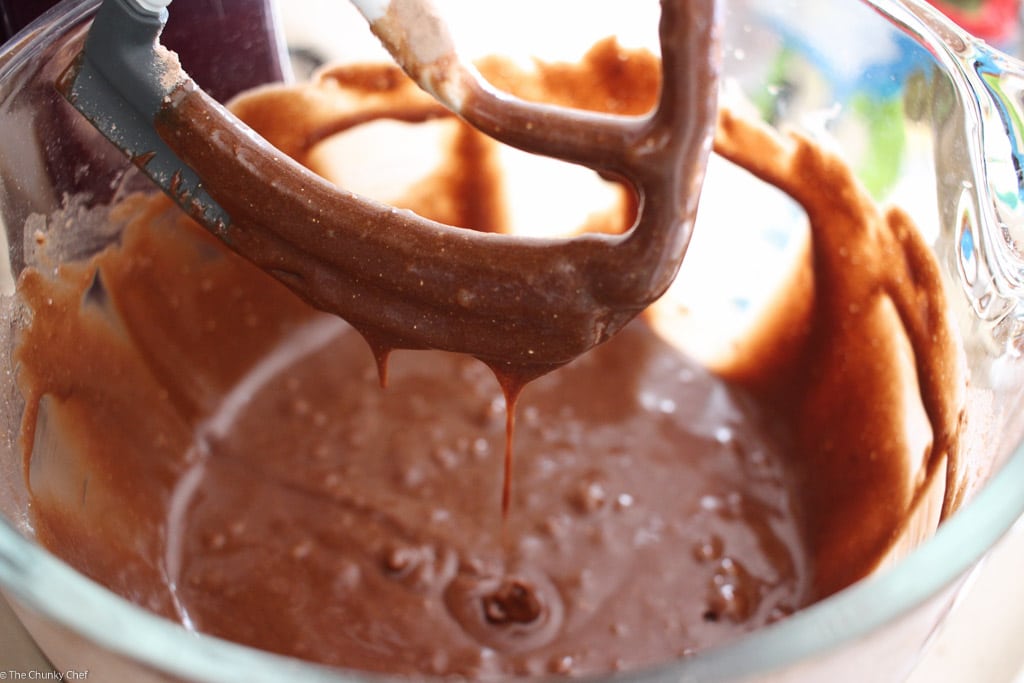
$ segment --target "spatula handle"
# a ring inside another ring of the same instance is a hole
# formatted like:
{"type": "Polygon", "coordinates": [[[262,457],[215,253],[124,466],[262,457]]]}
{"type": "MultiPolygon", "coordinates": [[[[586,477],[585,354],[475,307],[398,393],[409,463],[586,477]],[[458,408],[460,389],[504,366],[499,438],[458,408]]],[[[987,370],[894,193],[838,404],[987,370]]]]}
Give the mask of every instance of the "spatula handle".
{"type": "MultiPolygon", "coordinates": [[[[178,54],[184,68],[205,91],[219,101],[224,102],[241,92],[256,86],[289,79],[291,71],[275,0],[176,0],[160,41],[167,47],[178,54]]],[[[4,42],[56,4],[58,0],[0,0],[0,43],[4,42]]],[[[138,6],[156,12],[169,4],[171,0],[131,0],[138,6]]]]}

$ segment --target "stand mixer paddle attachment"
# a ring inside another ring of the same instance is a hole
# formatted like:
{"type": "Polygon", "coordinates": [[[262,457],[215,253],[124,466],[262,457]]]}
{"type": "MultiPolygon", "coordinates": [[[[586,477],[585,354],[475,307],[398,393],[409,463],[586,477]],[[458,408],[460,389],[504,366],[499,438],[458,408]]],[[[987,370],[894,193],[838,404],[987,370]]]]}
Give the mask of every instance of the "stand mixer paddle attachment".
{"type": "Polygon", "coordinates": [[[621,235],[588,234],[570,239],[539,239],[479,232],[437,223],[336,187],[280,153],[201,90],[158,42],[169,0],[105,0],[81,55],[59,84],[65,97],[183,208],[237,252],[257,264],[317,308],[341,316],[362,332],[383,362],[392,348],[432,348],[472,354],[492,366],[508,389],[566,363],[612,335],[663,292],[676,274],[689,240],[715,121],[717,80],[717,12],[714,1],[663,0],[660,30],[664,80],[656,109],[641,117],[609,116],[520,101],[487,85],[473,67],[460,60],[439,15],[427,1],[359,2],[373,29],[408,73],[458,115],[490,136],[516,147],[582,165],[627,184],[636,191],[639,213],[633,228],[621,235]]]}

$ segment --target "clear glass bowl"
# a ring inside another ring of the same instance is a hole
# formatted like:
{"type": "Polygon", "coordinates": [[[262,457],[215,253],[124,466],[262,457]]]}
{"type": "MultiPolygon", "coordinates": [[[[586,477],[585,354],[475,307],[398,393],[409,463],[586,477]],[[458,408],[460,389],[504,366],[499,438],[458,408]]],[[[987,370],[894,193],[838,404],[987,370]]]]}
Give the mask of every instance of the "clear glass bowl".
{"type": "MultiPolygon", "coordinates": [[[[968,502],[930,537],[870,577],[782,621],[723,647],[620,678],[633,681],[774,680],[900,680],[907,675],[936,627],[948,613],[966,577],[1024,510],[1024,448],[1019,448],[1024,403],[1016,240],[1013,124],[998,125],[1014,107],[986,97],[962,67],[986,56],[988,95],[1014,91],[1013,67],[928,18],[917,4],[878,3],[894,20],[854,1],[833,3],[730,0],[725,7],[725,99],[751,105],[777,127],[796,127],[840,149],[878,199],[905,207],[923,228],[941,264],[967,354],[970,382],[968,502]],[[927,50],[904,35],[902,27],[929,46],[927,50]]],[[[17,439],[22,403],[12,380],[9,352],[17,330],[12,309],[13,276],[24,266],[36,221],[62,209],[68,197],[89,197],[90,206],[109,201],[125,172],[125,161],[67,108],[50,86],[76,52],[97,0],[68,0],[38,20],[5,46],[0,56],[0,205],[11,271],[4,279],[2,419],[4,428],[0,467],[0,588],[57,669],[89,669],[91,679],[151,681],[354,681],[372,677],[299,662],[197,634],[151,615],[82,576],[33,541],[24,473],[17,439]]],[[[749,228],[750,254],[734,250],[731,243],[694,246],[707,260],[725,259],[746,275],[703,288],[696,306],[721,313],[756,287],[763,268],[784,251],[787,227],[760,221],[749,228]]],[[[346,28],[326,27],[327,3],[290,1],[282,10],[290,44],[301,57],[352,58],[372,44],[362,24],[347,14],[346,28]]],[[[554,2],[519,2],[510,17],[545,18],[531,34],[560,33],[566,24],[554,2]]],[[[638,40],[650,40],[658,8],[622,2],[605,25],[615,27],[625,13],[650,30],[638,40]]],[[[724,188],[713,166],[701,219],[744,189],[724,188]]],[[[498,20],[501,30],[479,41],[490,49],[503,49],[502,36],[519,49],[524,35],[498,20]]],[[[87,233],[77,248],[85,254],[111,238],[87,233]]],[[[599,16],[593,5],[566,3],[568,12],[599,16]]],[[[700,269],[684,271],[682,282],[709,277],[700,269]]],[[[561,37],[553,42],[562,50],[577,49],[561,37]]]]}

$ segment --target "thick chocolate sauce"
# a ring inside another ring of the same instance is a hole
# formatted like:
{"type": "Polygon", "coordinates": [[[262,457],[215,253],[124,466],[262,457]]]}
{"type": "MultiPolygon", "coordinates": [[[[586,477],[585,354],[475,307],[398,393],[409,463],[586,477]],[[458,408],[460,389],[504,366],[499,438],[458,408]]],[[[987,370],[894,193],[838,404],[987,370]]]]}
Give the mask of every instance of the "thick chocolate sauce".
{"type": "MultiPolygon", "coordinates": [[[[84,573],[134,601],[187,626],[262,648],[346,667],[410,674],[456,674],[485,679],[511,674],[582,673],[627,669],[681,657],[767,624],[869,573],[900,543],[935,527],[935,498],[953,500],[955,461],[962,411],[963,375],[935,261],[904,213],[878,210],[839,159],[799,136],[784,137],[723,112],[714,144],[717,152],[801,202],[811,223],[807,257],[744,348],[710,373],[665,340],[672,312],[660,305],[630,324],[616,318],[617,336],[566,365],[595,338],[553,339],[543,348],[526,345],[560,304],[513,297],[531,269],[583,262],[591,279],[623,238],[532,242],[505,235],[501,180],[492,142],[454,120],[450,159],[390,208],[352,200],[331,186],[320,143],[366,122],[387,118],[418,122],[449,116],[391,66],[328,70],[312,83],[257,91],[233,103],[232,110],[278,149],[244,138],[196,93],[183,93],[176,111],[200,119],[163,123],[189,125],[213,146],[183,137],[178,148],[216,174],[218,199],[240,216],[217,242],[163,197],[129,197],[112,211],[110,224],[124,226],[120,241],[88,261],[23,272],[18,289],[32,315],[18,347],[19,383],[26,398],[24,441],[35,528],[41,541],[84,573]],[[482,362],[442,351],[400,351],[391,358],[387,391],[378,388],[378,365],[389,349],[498,330],[508,334],[483,359],[513,383],[502,388],[482,362]],[[441,311],[402,337],[401,324],[418,324],[402,300],[439,301],[446,281],[469,311],[501,305],[513,318],[506,326],[467,316],[449,330],[441,311]],[[495,501],[504,476],[498,460],[512,422],[507,399],[520,389],[512,513],[503,524],[495,501]],[[455,249],[458,276],[485,288],[468,290],[426,260],[403,261],[408,246],[455,249]],[[498,252],[521,269],[505,282],[472,270],[473,258],[495,259],[498,252]],[[338,291],[359,294],[352,326],[309,306],[331,308],[338,291]],[[381,268],[395,268],[405,290],[376,287],[381,268]],[[252,188],[278,167],[285,182],[259,194],[252,188]],[[367,231],[352,247],[333,231],[367,231]],[[412,210],[436,222],[427,233],[412,210]]],[[[659,60],[604,42],[579,65],[548,65],[529,75],[496,60],[479,66],[491,81],[521,97],[633,117],[659,102],[659,60]]],[[[588,225],[613,236],[628,229],[638,213],[638,196],[625,190],[618,208],[588,225]]],[[[37,264],[59,245],[62,220],[38,241],[37,264]]],[[[675,214],[693,198],[658,199],[675,214]]],[[[612,290],[594,287],[590,302],[612,290]]]]}

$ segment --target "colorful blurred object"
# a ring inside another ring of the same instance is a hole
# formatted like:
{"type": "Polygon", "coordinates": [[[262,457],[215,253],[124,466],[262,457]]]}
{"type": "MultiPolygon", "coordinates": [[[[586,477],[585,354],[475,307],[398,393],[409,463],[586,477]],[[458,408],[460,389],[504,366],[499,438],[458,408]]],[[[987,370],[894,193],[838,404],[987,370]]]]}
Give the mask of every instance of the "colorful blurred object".
{"type": "Polygon", "coordinates": [[[1020,0],[928,0],[967,31],[993,45],[1002,48],[1009,48],[1015,45],[1019,39],[1020,27],[1020,0]]]}
{"type": "MultiPolygon", "coordinates": [[[[877,19],[867,5],[858,2],[832,3],[822,2],[794,14],[784,3],[758,8],[783,42],[769,47],[755,58],[765,64],[763,96],[755,103],[768,122],[791,107],[806,107],[813,120],[815,101],[834,102],[839,110],[822,110],[824,126],[831,134],[859,136],[860,143],[847,149],[859,151],[848,160],[867,189],[880,201],[894,191],[902,173],[906,145],[904,120],[909,101],[912,107],[919,89],[930,89],[934,76],[934,60],[927,52],[899,31],[883,32],[869,46],[853,37],[871,34],[877,19]],[[797,84],[777,75],[802,73],[802,80],[797,84]]],[[[968,31],[988,43],[1012,54],[1021,54],[1021,0],[927,0],[968,31]]]]}

